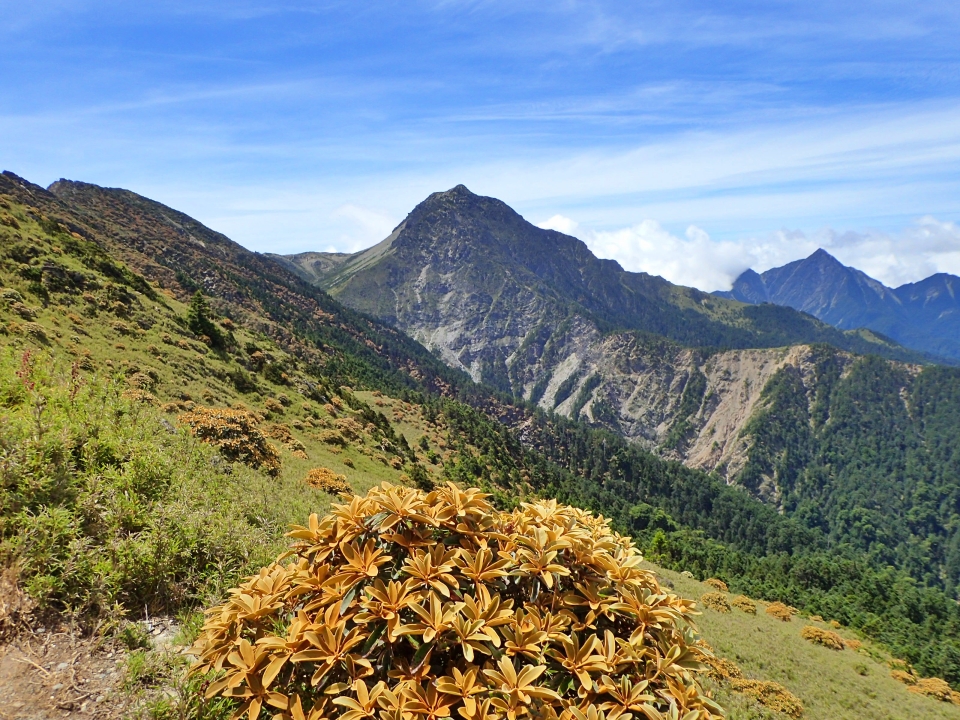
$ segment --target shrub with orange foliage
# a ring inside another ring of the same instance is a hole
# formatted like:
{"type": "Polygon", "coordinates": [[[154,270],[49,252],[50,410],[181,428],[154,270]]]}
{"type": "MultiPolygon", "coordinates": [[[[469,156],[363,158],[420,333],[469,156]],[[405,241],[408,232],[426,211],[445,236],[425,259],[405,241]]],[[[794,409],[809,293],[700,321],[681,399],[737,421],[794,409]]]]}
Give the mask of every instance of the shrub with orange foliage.
{"type": "Polygon", "coordinates": [[[741,669],[730,660],[713,655],[707,645],[701,642],[696,649],[699,654],[701,662],[708,667],[707,673],[713,680],[726,684],[734,691],[752,697],[761,705],[794,718],[800,718],[803,713],[802,701],[780,684],[776,683],[745,678],[741,669]]]}
{"type": "Polygon", "coordinates": [[[756,603],[748,597],[743,595],[736,595],[731,601],[732,606],[748,614],[755,615],[757,611],[756,603]]]}
{"type": "Polygon", "coordinates": [[[710,578],[706,580],[703,583],[715,589],[716,591],[724,593],[728,592],[728,585],[723,581],[717,578],[710,578]]]}
{"type": "Polygon", "coordinates": [[[213,673],[205,694],[229,698],[237,704],[234,717],[256,718],[263,710],[282,718],[345,720],[455,717],[470,720],[545,718],[695,717],[699,720],[719,720],[724,713],[699,687],[696,673],[702,671],[690,626],[694,603],[662,590],[654,574],[644,568],[631,540],[612,531],[606,519],[547,500],[505,512],[497,511],[480,491],[449,486],[429,492],[385,484],[355,498],[290,533],[296,541],[291,552],[231,592],[227,601],[207,611],[205,625],[192,651],[199,659],[192,673],[213,673]]]}
{"type": "Polygon", "coordinates": [[[279,414],[283,414],[285,410],[284,406],[276,399],[269,396],[264,402],[264,406],[267,411],[273,413],[279,414]]]}
{"type": "Polygon", "coordinates": [[[179,415],[179,421],[188,426],[194,435],[204,441],[215,445],[228,460],[240,462],[263,470],[272,475],[278,474],[281,466],[281,458],[277,450],[258,428],[258,418],[246,410],[198,406],[192,411],[179,415]]]}
{"type": "Polygon", "coordinates": [[[922,678],[917,680],[913,684],[909,685],[908,690],[912,692],[934,698],[941,701],[953,702],[953,691],[947,682],[939,678],[922,678]]]}
{"type": "Polygon", "coordinates": [[[360,438],[364,428],[353,418],[346,417],[337,419],[334,424],[337,430],[348,440],[354,441],[360,438]]]}
{"type": "Polygon", "coordinates": [[[940,678],[920,678],[910,672],[898,669],[893,669],[890,674],[892,678],[908,686],[908,691],[933,698],[942,701],[960,705],[960,694],[953,690],[946,681],[940,678]]]}
{"type": "Polygon", "coordinates": [[[318,467],[310,470],[305,478],[305,482],[312,487],[332,494],[347,493],[352,492],[352,489],[346,481],[346,475],[338,474],[326,467],[318,467]]]}
{"type": "Polygon", "coordinates": [[[122,397],[135,403],[151,405],[157,405],[158,403],[157,398],[152,394],[144,390],[136,389],[131,389],[123,392],[122,397]]]}
{"type": "Polygon", "coordinates": [[[730,605],[725,595],[718,592],[710,592],[701,596],[700,601],[704,606],[721,613],[725,613],[730,612],[730,605]]]}
{"type": "Polygon", "coordinates": [[[767,681],[744,679],[733,679],[730,686],[737,692],[753,697],[763,705],[775,711],[796,719],[802,717],[804,711],[802,703],[799,698],[791,693],[779,683],[767,681]]]}
{"type": "Polygon", "coordinates": [[[716,681],[728,681],[734,679],[743,679],[743,674],[741,669],[733,662],[725,658],[721,658],[709,653],[702,653],[701,660],[708,668],[707,674],[716,681]]]}
{"type": "Polygon", "coordinates": [[[789,607],[779,602],[774,602],[767,607],[765,611],[768,615],[784,622],[788,622],[792,620],[793,613],[789,607]]]}
{"type": "Polygon", "coordinates": [[[907,685],[912,685],[916,683],[918,679],[913,674],[899,669],[893,669],[890,674],[891,677],[896,680],[907,685]]]}
{"type": "Polygon", "coordinates": [[[328,445],[338,446],[342,447],[346,445],[347,441],[341,433],[335,430],[325,430],[318,433],[317,438],[322,442],[328,445]]]}
{"type": "Polygon", "coordinates": [[[301,453],[303,458],[306,459],[306,448],[292,433],[291,429],[287,425],[278,423],[268,427],[266,431],[267,436],[272,439],[280,441],[284,446],[299,457],[301,453]]]}
{"type": "Polygon", "coordinates": [[[843,650],[845,646],[844,640],[836,633],[813,626],[804,626],[801,631],[801,637],[815,644],[818,644],[830,649],[837,650],[843,650]]]}

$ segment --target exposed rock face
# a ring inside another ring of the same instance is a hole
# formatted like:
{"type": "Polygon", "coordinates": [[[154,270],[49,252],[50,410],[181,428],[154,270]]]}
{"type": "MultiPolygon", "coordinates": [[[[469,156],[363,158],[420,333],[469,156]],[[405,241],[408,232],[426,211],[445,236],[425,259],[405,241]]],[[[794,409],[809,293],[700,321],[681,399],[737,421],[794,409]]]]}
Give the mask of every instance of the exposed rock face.
{"type": "Polygon", "coordinates": [[[827,342],[856,349],[897,354],[900,349],[831,328],[805,315],[772,305],[752,306],[671,284],[661,278],[625,271],[614,261],[597,259],[581,240],[553,231],[536,228],[499,200],[477,196],[462,186],[424,200],[382,243],[355,255],[312,253],[275,258],[308,280],[318,283],[345,304],[392,323],[471,376],[567,416],[586,419],[699,468],[717,469],[732,478],[742,468],[750,439],[742,434],[768,379],[786,364],[802,366],[809,347],[776,348],[794,343],[827,342]],[[721,352],[708,347],[744,348],[721,352]]]}
{"type": "MultiPolygon", "coordinates": [[[[763,392],[772,376],[785,368],[796,369],[811,397],[818,381],[813,371],[813,348],[803,345],[774,349],[740,349],[710,354],[699,350],[645,342],[634,334],[624,333],[599,337],[572,350],[555,369],[538,404],[567,416],[575,416],[595,424],[605,425],[643,446],[705,471],[715,471],[733,482],[746,464],[754,439],[746,430],[748,423],[764,405],[763,392]]],[[[854,356],[839,352],[840,362],[848,367],[854,356]]],[[[763,494],[775,501],[773,488],[763,494]]]]}
{"type": "Polygon", "coordinates": [[[751,303],[772,303],[800,310],[841,329],[867,328],[886,335],[912,349],[960,360],[960,277],[940,273],[918,282],[891,289],[857,269],[845,266],[821,248],[808,258],[760,273],[748,269],[737,278],[731,291],[716,295],[751,303]]]}

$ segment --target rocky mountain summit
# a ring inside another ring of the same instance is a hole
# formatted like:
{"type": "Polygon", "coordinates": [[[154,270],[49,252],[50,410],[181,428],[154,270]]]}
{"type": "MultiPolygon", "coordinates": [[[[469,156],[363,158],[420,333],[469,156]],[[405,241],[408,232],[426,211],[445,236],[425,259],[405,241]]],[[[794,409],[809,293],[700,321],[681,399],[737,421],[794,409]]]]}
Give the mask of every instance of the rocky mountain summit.
{"type": "Polygon", "coordinates": [[[889,337],[909,348],[952,359],[960,359],[960,277],[942,273],[893,289],[870,277],[861,271],[844,265],[822,248],[808,257],[758,274],[750,269],[738,276],[731,291],[715,294],[753,304],[770,303],[800,310],[840,329],[868,328],[889,337]]]}
{"type": "Polygon", "coordinates": [[[700,468],[736,475],[745,464],[750,440],[742,432],[772,374],[788,365],[801,371],[813,344],[826,343],[848,351],[877,353],[908,361],[920,357],[869,333],[843,332],[794,310],[774,305],[750,305],[672,284],[659,277],[625,271],[616,261],[597,259],[580,239],[533,226],[500,200],[476,195],[462,185],[426,198],[382,243],[357,254],[310,253],[274,257],[304,278],[321,286],[344,303],[398,327],[474,378],[572,418],[583,418],[700,468]]]}

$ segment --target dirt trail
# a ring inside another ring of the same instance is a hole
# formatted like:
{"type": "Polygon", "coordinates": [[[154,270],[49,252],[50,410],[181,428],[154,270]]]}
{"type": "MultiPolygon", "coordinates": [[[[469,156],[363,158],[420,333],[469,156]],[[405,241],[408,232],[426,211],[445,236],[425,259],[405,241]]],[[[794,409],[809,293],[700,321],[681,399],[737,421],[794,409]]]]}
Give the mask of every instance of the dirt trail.
{"type": "Polygon", "coordinates": [[[40,631],[23,633],[16,639],[0,647],[0,720],[41,720],[80,716],[94,718],[118,718],[124,714],[126,700],[118,691],[124,674],[122,667],[124,653],[94,639],[82,638],[67,629],[58,632],[40,631]]]}

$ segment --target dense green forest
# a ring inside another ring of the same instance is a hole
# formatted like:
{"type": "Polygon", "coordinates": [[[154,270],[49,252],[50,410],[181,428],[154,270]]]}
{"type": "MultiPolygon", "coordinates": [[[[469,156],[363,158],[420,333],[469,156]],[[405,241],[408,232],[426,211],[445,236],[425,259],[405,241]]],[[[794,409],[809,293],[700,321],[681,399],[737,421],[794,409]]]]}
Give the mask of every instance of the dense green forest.
{"type": "Polygon", "coordinates": [[[820,529],[833,545],[847,545],[869,555],[877,564],[901,567],[922,584],[957,594],[960,577],[960,455],[957,445],[957,423],[960,418],[960,370],[933,366],[918,371],[870,357],[858,359],[842,377],[837,352],[825,347],[817,352],[815,396],[810,398],[796,368],[786,368],[775,375],[764,390],[764,407],[744,430],[754,438],[750,457],[739,481],[753,491],[764,477],[772,477],[780,493],[783,510],[810,528],[820,529]]]}

